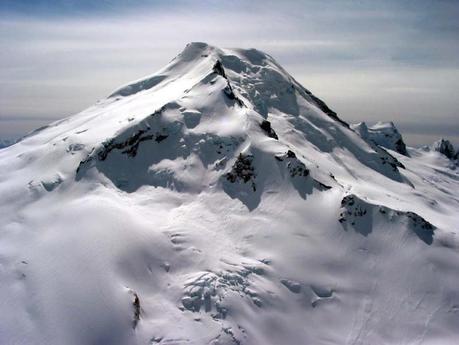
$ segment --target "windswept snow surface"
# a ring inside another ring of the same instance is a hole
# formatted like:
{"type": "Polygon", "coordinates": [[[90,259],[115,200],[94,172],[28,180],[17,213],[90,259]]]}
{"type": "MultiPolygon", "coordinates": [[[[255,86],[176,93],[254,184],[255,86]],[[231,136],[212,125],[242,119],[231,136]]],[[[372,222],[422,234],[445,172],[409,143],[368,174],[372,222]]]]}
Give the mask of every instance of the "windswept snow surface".
{"type": "Polygon", "coordinates": [[[269,56],[257,50],[220,49],[201,43],[192,43],[163,69],[153,75],[123,87],[85,111],[36,131],[15,145],[0,151],[0,344],[8,344],[354,344],[455,344],[459,343],[459,242],[457,236],[459,220],[459,175],[439,153],[408,149],[410,157],[381,149],[363,139],[318,98],[301,86],[269,56]]]}

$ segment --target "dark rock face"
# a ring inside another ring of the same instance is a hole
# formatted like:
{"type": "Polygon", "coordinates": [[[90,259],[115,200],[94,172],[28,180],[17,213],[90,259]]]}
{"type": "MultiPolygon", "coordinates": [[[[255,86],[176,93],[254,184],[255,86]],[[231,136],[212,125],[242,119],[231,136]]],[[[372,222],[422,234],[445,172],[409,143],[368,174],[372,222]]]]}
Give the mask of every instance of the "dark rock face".
{"type": "Polygon", "coordinates": [[[373,223],[373,218],[377,215],[385,217],[387,221],[394,221],[396,218],[402,220],[408,227],[408,229],[416,234],[420,240],[429,245],[433,243],[434,230],[437,229],[432,224],[414,212],[408,211],[402,211],[396,210],[383,206],[371,204],[352,194],[344,197],[341,202],[341,212],[338,220],[345,228],[350,226],[357,232],[365,236],[369,235],[372,231],[373,223]]]}
{"type": "Polygon", "coordinates": [[[213,67],[213,71],[224,78],[227,79],[225,71],[222,64],[220,60],[217,60],[213,67]]]}
{"type": "Polygon", "coordinates": [[[255,170],[252,163],[253,161],[253,155],[244,155],[240,153],[230,172],[226,174],[226,178],[229,182],[234,183],[240,181],[246,183],[251,182],[251,184],[253,191],[256,191],[255,178],[256,177],[255,170]]]}
{"type": "Polygon", "coordinates": [[[275,156],[275,159],[281,162],[286,162],[286,166],[288,171],[289,171],[291,177],[299,176],[306,177],[309,175],[309,168],[308,170],[304,163],[299,160],[294,152],[290,150],[289,150],[283,155],[281,155],[275,156]]]}
{"type": "Polygon", "coordinates": [[[132,294],[134,298],[132,303],[133,309],[134,314],[133,315],[132,326],[134,330],[137,326],[140,319],[141,310],[140,301],[139,297],[137,293],[133,291],[131,291],[132,294]]]}
{"type": "Polygon", "coordinates": [[[223,91],[226,96],[231,100],[237,103],[240,107],[244,106],[244,102],[237,96],[236,95],[230,82],[226,77],[227,82],[227,86],[225,87],[223,91]]]}
{"type": "Polygon", "coordinates": [[[398,171],[398,167],[399,168],[405,169],[405,166],[393,156],[390,154],[385,150],[379,147],[380,158],[382,165],[386,164],[390,165],[393,171],[398,171]]]}
{"type": "Polygon", "coordinates": [[[239,106],[243,106],[244,104],[241,99],[238,98],[235,94],[231,85],[228,80],[227,86],[224,88],[224,92],[227,97],[231,100],[235,101],[239,106]]]}
{"type": "Polygon", "coordinates": [[[395,147],[396,151],[404,155],[408,155],[408,154],[405,143],[404,142],[402,139],[402,137],[395,142],[395,147]]]}
{"type": "MultiPolygon", "coordinates": [[[[423,229],[430,230],[434,230],[434,226],[429,222],[425,220],[425,219],[413,212],[406,212],[405,214],[411,221],[412,225],[421,227],[423,229]]],[[[399,212],[399,214],[402,214],[404,212],[399,212]]]]}
{"type": "MultiPolygon", "coordinates": [[[[367,214],[367,209],[364,204],[360,203],[356,203],[356,197],[353,195],[347,195],[342,199],[341,203],[341,207],[345,209],[345,211],[341,213],[340,214],[339,222],[342,223],[346,222],[350,217],[361,217],[367,214]]],[[[355,224],[354,222],[353,225],[355,224]]]]}
{"type": "Polygon", "coordinates": [[[166,134],[157,134],[155,138],[155,141],[158,143],[166,139],[167,137],[168,139],[168,135],[166,134]]]}
{"type": "Polygon", "coordinates": [[[303,163],[299,161],[295,161],[297,162],[290,162],[287,164],[290,174],[291,177],[300,176],[306,177],[309,175],[309,171],[303,163]]]}
{"type": "Polygon", "coordinates": [[[260,128],[270,137],[274,139],[278,140],[278,137],[276,133],[271,126],[271,124],[269,121],[265,120],[264,119],[260,125],[260,128]]]}
{"type": "MultiPolygon", "coordinates": [[[[149,126],[151,125],[146,125],[145,128],[138,128],[134,127],[128,131],[132,132],[127,139],[112,138],[102,143],[100,147],[96,148],[93,148],[86,158],[80,162],[76,170],[77,174],[86,164],[95,159],[101,161],[105,161],[111,152],[115,150],[121,150],[121,153],[126,155],[132,158],[136,156],[140,145],[145,142],[154,140],[156,143],[160,143],[169,137],[169,133],[167,128],[161,128],[154,129],[149,126]]],[[[168,105],[165,105],[150,115],[149,118],[159,118],[161,115],[168,105]]]]}
{"type": "Polygon", "coordinates": [[[122,153],[127,155],[131,157],[135,157],[137,153],[138,148],[141,142],[154,139],[159,142],[167,138],[167,135],[161,134],[149,134],[147,130],[139,130],[130,138],[122,142],[114,142],[114,140],[111,140],[102,144],[104,149],[98,152],[98,157],[101,161],[105,160],[110,152],[115,149],[122,150],[122,153]]]}
{"type": "Polygon", "coordinates": [[[275,155],[274,158],[279,162],[278,165],[282,170],[286,171],[290,180],[292,184],[298,192],[300,196],[304,199],[313,192],[314,188],[320,191],[325,191],[333,188],[317,180],[310,175],[310,171],[307,167],[297,156],[292,150],[288,150],[286,153],[279,155],[275,155]]]}
{"type": "Polygon", "coordinates": [[[287,158],[296,158],[296,155],[293,151],[289,150],[287,152],[287,158]]]}
{"type": "Polygon", "coordinates": [[[439,152],[445,156],[450,159],[457,159],[459,155],[459,152],[456,153],[454,148],[450,141],[444,139],[440,139],[433,144],[433,150],[439,152]]]}
{"type": "Polygon", "coordinates": [[[306,91],[316,106],[326,114],[330,117],[332,118],[343,125],[349,128],[349,124],[338,117],[337,113],[330,109],[326,104],[326,103],[314,95],[308,90],[306,90],[306,91]]]}
{"type": "MultiPolygon", "coordinates": [[[[158,143],[166,139],[168,135],[165,131],[152,133],[152,129],[140,129],[131,136],[132,137],[120,142],[116,142],[113,138],[107,141],[102,143],[102,147],[97,151],[97,159],[101,161],[106,160],[109,154],[114,150],[122,150],[121,153],[126,155],[130,157],[136,157],[138,149],[141,143],[147,141],[154,140],[158,143]]],[[[76,171],[78,173],[81,167],[93,159],[92,152],[85,160],[81,161],[76,171]]]]}
{"type": "Polygon", "coordinates": [[[243,106],[244,104],[240,98],[236,96],[228,78],[227,77],[223,66],[220,60],[217,60],[213,67],[213,72],[219,75],[227,80],[227,85],[224,89],[224,92],[227,97],[231,100],[235,101],[239,106],[243,106]]]}

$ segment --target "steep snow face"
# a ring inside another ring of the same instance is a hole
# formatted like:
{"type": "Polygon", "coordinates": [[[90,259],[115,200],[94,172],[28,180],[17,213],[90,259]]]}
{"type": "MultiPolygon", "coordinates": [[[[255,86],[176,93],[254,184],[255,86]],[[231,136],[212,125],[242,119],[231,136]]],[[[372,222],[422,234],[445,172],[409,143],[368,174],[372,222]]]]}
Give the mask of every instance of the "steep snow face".
{"type": "Polygon", "coordinates": [[[458,341],[459,304],[459,245],[456,235],[459,218],[459,175],[435,154],[409,149],[409,155],[390,153],[355,132],[322,101],[300,85],[268,55],[257,50],[221,49],[202,43],[191,43],[161,71],[118,89],[92,107],[80,113],[37,130],[12,147],[0,151],[0,288],[0,343],[55,344],[326,344],[407,343],[454,344],[458,341]]]}
{"type": "Polygon", "coordinates": [[[369,128],[364,121],[359,123],[352,125],[351,124],[351,128],[361,136],[364,140],[369,140],[377,145],[381,146],[388,149],[395,151],[403,155],[408,155],[407,151],[406,146],[401,135],[398,130],[392,122],[379,122],[369,128]]]}

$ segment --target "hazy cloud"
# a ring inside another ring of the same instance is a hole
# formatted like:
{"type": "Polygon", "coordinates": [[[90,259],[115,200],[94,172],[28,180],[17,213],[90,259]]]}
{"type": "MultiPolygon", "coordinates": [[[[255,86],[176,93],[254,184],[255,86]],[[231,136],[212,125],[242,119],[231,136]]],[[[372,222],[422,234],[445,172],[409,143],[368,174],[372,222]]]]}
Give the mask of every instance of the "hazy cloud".
{"type": "Polygon", "coordinates": [[[417,145],[423,136],[436,135],[447,136],[459,143],[459,102],[456,96],[459,90],[459,4],[455,1],[282,1],[204,1],[200,2],[182,1],[17,1],[3,0],[0,4],[0,137],[19,135],[40,123],[78,112],[127,82],[151,73],[163,66],[191,41],[204,41],[223,47],[255,47],[271,54],[301,83],[321,97],[347,121],[366,121],[389,120],[400,123],[417,145]],[[440,124],[433,133],[432,123],[440,124]]]}

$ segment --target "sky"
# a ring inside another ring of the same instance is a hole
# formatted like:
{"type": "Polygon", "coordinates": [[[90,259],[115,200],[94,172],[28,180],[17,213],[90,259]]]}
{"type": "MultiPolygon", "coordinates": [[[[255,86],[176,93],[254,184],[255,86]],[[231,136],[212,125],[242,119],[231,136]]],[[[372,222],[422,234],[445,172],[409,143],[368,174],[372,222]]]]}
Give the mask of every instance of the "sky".
{"type": "Polygon", "coordinates": [[[0,0],[0,139],[19,137],[40,126],[83,110],[122,85],[154,72],[166,64],[183,49],[188,42],[201,41],[221,47],[257,48],[270,54],[303,85],[321,98],[347,122],[365,121],[370,124],[380,121],[393,121],[402,133],[407,143],[413,146],[428,144],[441,137],[449,139],[459,147],[459,19],[459,0],[370,0],[241,1],[175,1],[68,0],[64,1],[36,0],[0,0]]]}

